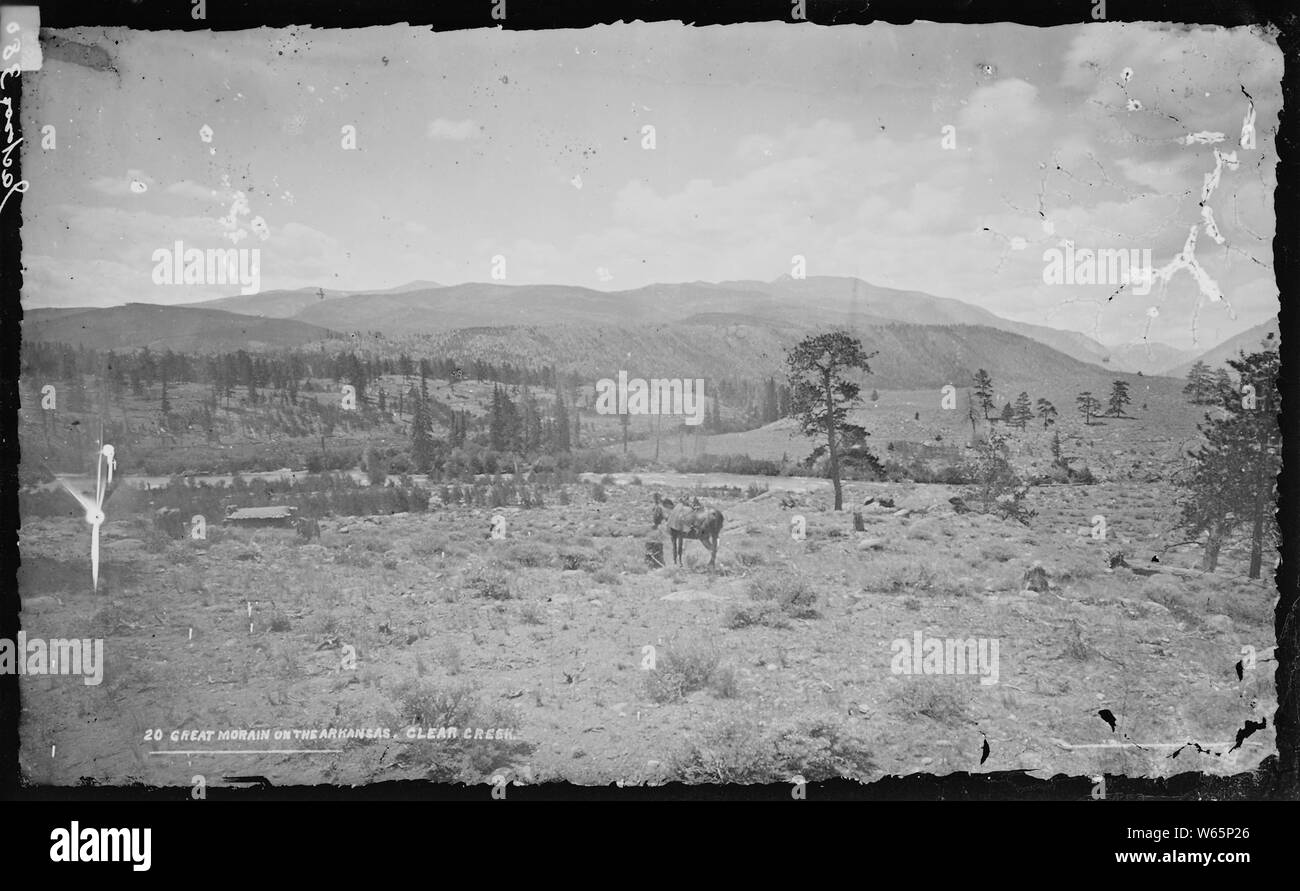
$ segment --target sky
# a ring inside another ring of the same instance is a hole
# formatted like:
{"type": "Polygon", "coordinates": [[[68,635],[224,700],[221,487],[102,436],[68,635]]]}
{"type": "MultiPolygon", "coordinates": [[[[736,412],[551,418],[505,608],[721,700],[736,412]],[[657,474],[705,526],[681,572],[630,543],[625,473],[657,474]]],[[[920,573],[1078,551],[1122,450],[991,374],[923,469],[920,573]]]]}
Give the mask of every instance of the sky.
{"type": "Polygon", "coordinates": [[[24,306],[105,306],[128,302],[181,303],[239,294],[239,285],[156,284],[154,252],[171,246],[259,249],[262,288],[382,289],[421,279],[447,284],[492,280],[493,257],[505,257],[505,284],[565,283],[613,292],[659,282],[773,279],[793,272],[799,255],[807,274],[853,276],[880,285],[960,299],[1012,319],[1079,331],[1111,345],[1156,340],[1182,349],[1207,348],[1276,314],[1278,295],[1272,271],[1273,199],[1282,56],[1271,36],[1258,29],[1099,23],[1051,28],[933,24],[822,27],[806,23],[701,27],[637,23],[548,32],[468,31],[441,34],[406,26],[345,30],[297,28],[202,34],[76,28],[57,37],[107,49],[114,71],[86,67],[47,47],[42,71],[24,77],[24,306]],[[1144,295],[1112,285],[1047,284],[1045,252],[1067,241],[1076,249],[1147,249],[1167,277],[1144,295]],[[1255,141],[1243,148],[1240,135],[1253,99],[1255,141]],[[1208,200],[1214,227],[1202,215],[1203,188],[1218,169],[1208,200]],[[1194,228],[1196,269],[1181,255],[1194,228]],[[55,148],[40,147],[45,125],[55,126],[55,148]]]}

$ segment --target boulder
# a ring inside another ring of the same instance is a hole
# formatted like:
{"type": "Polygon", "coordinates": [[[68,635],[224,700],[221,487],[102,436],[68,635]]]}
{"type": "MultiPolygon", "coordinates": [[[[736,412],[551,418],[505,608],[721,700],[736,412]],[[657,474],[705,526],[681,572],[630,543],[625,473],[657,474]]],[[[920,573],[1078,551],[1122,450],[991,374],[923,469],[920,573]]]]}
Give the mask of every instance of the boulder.
{"type": "Polygon", "coordinates": [[[1050,586],[1048,576],[1046,570],[1040,565],[1036,563],[1024,573],[1023,584],[1024,589],[1040,593],[1045,593],[1050,590],[1050,586]]]}

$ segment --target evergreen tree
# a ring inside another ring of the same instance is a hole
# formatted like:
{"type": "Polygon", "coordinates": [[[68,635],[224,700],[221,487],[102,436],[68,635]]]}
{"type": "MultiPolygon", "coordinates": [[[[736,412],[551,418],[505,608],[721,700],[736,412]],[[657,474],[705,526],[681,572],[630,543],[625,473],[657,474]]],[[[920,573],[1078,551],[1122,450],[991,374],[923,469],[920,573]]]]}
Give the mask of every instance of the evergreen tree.
{"type": "Polygon", "coordinates": [[[1016,400],[1013,421],[1016,426],[1023,430],[1033,418],[1033,413],[1032,404],[1028,393],[1022,391],[1018,396],[1016,400]]]}
{"type": "Polygon", "coordinates": [[[1099,413],[1102,408],[1102,404],[1093,395],[1090,391],[1085,391],[1076,397],[1076,405],[1079,411],[1084,417],[1086,426],[1091,425],[1091,419],[1099,413]]]}
{"type": "Polygon", "coordinates": [[[570,448],[570,427],[568,415],[563,398],[557,387],[555,397],[552,430],[551,450],[555,452],[567,452],[570,448]]]}
{"type": "Polygon", "coordinates": [[[1108,400],[1109,415],[1116,417],[1123,417],[1125,406],[1131,403],[1128,383],[1122,380],[1115,380],[1112,384],[1112,388],[1108,400]]]}
{"type": "Polygon", "coordinates": [[[1052,403],[1048,400],[1044,398],[1037,399],[1036,408],[1038,417],[1042,420],[1044,429],[1045,430],[1056,422],[1058,416],[1058,412],[1052,403]]]}
{"type": "Polygon", "coordinates": [[[986,421],[989,417],[989,412],[994,408],[993,393],[993,384],[992,379],[988,372],[980,368],[973,377],[974,391],[978,404],[986,421]]]}
{"type": "Polygon", "coordinates": [[[1277,476],[1280,470],[1282,438],[1278,420],[1280,401],[1276,383],[1280,369],[1278,351],[1273,348],[1228,361],[1243,383],[1254,387],[1254,400],[1245,395],[1228,402],[1198,427],[1205,442],[1192,453],[1193,467],[1184,484],[1188,493],[1182,501],[1181,525],[1192,533],[1208,535],[1201,568],[1211,572],[1216,567],[1223,538],[1239,525],[1249,525],[1251,543],[1248,576],[1257,580],[1261,575],[1265,540],[1277,538],[1276,520],[1277,476]]]}
{"type": "Polygon", "coordinates": [[[541,413],[535,398],[529,389],[525,386],[520,400],[521,418],[521,429],[522,451],[527,454],[542,448],[542,420],[541,413]]]}
{"type": "Polygon", "coordinates": [[[848,378],[849,372],[858,371],[870,374],[869,356],[863,349],[859,340],[844,332],[832,332],[806,338],[793,348],[787,355],[790,385],[794,394],[793,403],[804,434],[813,437],[825,436],[834,493],[834,510],[842,510],[843,500],[840,473],[840,440],[864,438],[867,431],[847,421],[848,413],[860,399],[860,386],[848,378]]]}
{"type": "Polygon", "coordinates": [[[1189,396],[1194,404],[1204,404],[1208,398],[1212,388],[1211,372],[1206,362],[1197,360],[1187,374],[1187,383],[1183,389],[1183,393],[1189,396]]]}
{"type": "Polygon", "coordinates": [[[500,384],[494,384],[489,422],[489,435],[491,448],[496,452],[520,451],[522,429],[516,407],[500,384]]]}
{"type": "Polygon", "coordinates": [[[1229,370],[1221,367],[1215,371],[1212,381],[1212,388],[1207,400],[1213,404],[1218,405],[1237,400],[1237,396],[1229,370]]]}
{"type": "Polygon", "coordinates": [[[412,438],[411,459],[418,472],[427,473],[432,469],[435,449],[433,440],[431,419],[426,398],[427,388],[423,386],[421,396],[413,402],[413,418],[411,424],[411,434],[412,438]]]}

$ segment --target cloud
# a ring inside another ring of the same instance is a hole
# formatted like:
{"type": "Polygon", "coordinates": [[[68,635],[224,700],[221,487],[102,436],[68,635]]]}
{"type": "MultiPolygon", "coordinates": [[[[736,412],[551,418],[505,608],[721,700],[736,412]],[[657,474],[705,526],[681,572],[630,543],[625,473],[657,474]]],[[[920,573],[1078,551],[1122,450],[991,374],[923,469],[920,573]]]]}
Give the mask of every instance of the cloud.
{"type": "Polygon", "coordinates": [[[1016,133],[1032,129],[1042,123],[1043,113],[1036,104],[1038,91],[1036,87],[1022,80],[1012,78],[976,88],[958,115],[958,139],[965,128],[974,129],[986,135],[998,136],[1009,132],[1016,133]]]}
{"type": "Polygon", "coordinates": [[[94,179],[90,182],[90,187],[96,191],[112,197],[117,197],[143,193],[154,187],[156,181],[143,171],[138,169],[129,169],[124,177],[101,176],[94,179]]]}
{"type": "Polygon", "coordinates": [[[472,119],[456,121],[441,118],[437,118],[429,123],[426,132],[429,138],[438,140],[459,141],[464,141],[477,138],[481,130],[481,126],[472,119]]]}
{"type": "Polygon", "coordinates": [[[213,201],[220,199],[226,193],[222,190],[211,188],[190,180],[183,180],[171,184],[165,190],[167,194],[196,200],[213,201]]]}

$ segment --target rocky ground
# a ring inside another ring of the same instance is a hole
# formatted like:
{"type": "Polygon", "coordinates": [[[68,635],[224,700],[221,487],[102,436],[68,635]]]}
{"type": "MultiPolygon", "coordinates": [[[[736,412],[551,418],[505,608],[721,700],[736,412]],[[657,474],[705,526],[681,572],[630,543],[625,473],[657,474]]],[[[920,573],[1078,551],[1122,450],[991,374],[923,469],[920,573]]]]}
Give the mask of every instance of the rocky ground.
{"type": "MultiPolygon", "coordinates": [[[[23,677],[22,763],[29,782],[189,784],[194,776],[264,775],[276,784],[357,783],[424,777],[478,782],[501,770],[527,782],[756,781],[1028,769],[1038,776],[1248,771],[1272,751],[1274,589],[1245,579],[1241,547],[1227,547],[1218,573],[1142,573],[1108,566],[1107,554],[1122,550],[1138,571],[1150,571],[1167,537],[1173,491],[1158,483],[1033,488],[1029,526],[977,513],[955,513],[950,486],[850,484],[845,512],[832,512],[826,485],[713,503],[727,515],[716,571],[707,569],[707,550],[687,543],[687,566],[652,570],[644,560],[651,530],[648,486],[608,486],[608,501],[592,498],[593,486],[571,486],[572,504],[541,509],[470,510],[459,506],[427,514],[323,522],[320,540],[305,542],[290,530],[213,528],[205,541],[168,541],[139,518],[113,518],[104,527],[104,568],[99,592],[90,593],[87,526],[75,519],[34,520],[23,525],[22,617],[28,636],[105,639],[105,674],[101,685],[65,677],[23,677]],[[981,683],[979,674],[898,673],[897,642],[921,637],[997,642],[997,683],[981,683]],[[504,739],[410,739],[408,729],[446,726],[509,730],[504,739]],[[325,739],[293,736],[292,730],[380,728],[388,739],[325,739]],[[179,731],[270,730],[271,740],[180,739],[179,731]],[[1235,666],[1248,645],[1261,660],[1239,680],[1235,666]],[[1267,716],[1269,726],[1238,741],[1238,729],[1267,716]],[[492,514],[506,517],[506,538],[488,534],[492,514]],[[1092,517],[1107,517],[1107,539],[1094,539],[1092,517]],[[791,537],[792,516],[803,516],[806,539],[791,537]],[[1046,585],[1025,573],[1040,564],[1046,585]]],[[[1194,568],[1198,554],[1168,550],[1159,568],[1194,568]]]]}

